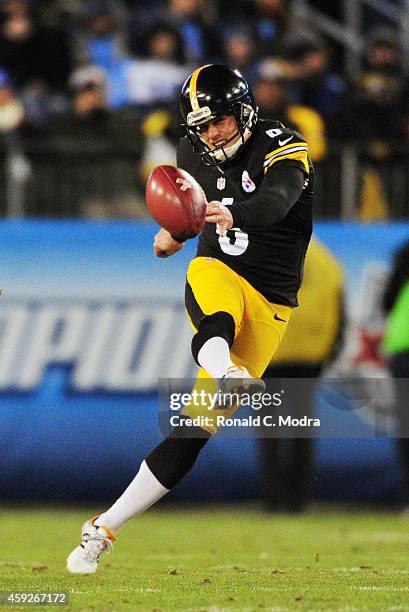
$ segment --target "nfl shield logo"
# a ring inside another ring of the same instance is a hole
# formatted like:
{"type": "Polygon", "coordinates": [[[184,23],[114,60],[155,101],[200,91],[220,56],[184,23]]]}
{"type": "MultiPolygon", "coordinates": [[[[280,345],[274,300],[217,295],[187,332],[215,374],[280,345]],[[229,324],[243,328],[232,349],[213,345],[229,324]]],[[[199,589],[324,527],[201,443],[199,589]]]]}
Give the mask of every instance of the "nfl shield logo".
{"type": "Polygon", "coordinates": [[[256,188],[256,186],[250,177],[248,172],[244,169],[242,176],[242,186],[244,190],[248,193],[249,193],[253,192],[256,188]]]}
{"type": "Polygon", "coordinates": [[[217,180],[217,189],[222,190],[224,189],[226,184],[226,180],[225,177],[219,177],[217,180]]]}

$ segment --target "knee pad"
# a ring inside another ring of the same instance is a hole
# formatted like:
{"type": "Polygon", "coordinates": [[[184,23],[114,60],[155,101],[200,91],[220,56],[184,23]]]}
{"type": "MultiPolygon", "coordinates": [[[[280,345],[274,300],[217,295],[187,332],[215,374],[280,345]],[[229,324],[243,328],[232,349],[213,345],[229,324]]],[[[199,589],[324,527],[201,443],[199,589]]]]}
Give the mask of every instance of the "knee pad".
{"type": "Polygon", "coordinates": [[[220,311],[210,315],[206,315],[201,321],[199,325],[198,331],[193,337],[191,347],[193,357],[197,364],[200,365],[198,361],[198,353],[206,341],[213,337],[223,337],[231,348],[235,335],[235,323],[233,317],[228,312],[220,311]]]}

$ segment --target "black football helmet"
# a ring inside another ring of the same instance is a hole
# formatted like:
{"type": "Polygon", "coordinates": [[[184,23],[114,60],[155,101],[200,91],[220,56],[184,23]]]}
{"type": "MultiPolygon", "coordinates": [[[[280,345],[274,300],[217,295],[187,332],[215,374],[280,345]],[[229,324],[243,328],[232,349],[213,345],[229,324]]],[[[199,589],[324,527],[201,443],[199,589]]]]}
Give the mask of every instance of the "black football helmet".
{"type": "Polygon", "coordinates": [[[249,85],[239,72],[223,65],[209,64],[196,69],[188,78],[182,88],[180,104],[181,111],[184,121],[183,126],[195,150],[199,153],[206,164],[214,166],[219,165],[235,156],[253,131],[257,121],[258,109],[249,85]],[[233,115],[239,130],[230,138],[214,149],[210,149],[200,137],[200,127],[217,117],[223,115],[233,115]],[[235,144],[231,144],[239,134],[241,138],[235,144]]]}

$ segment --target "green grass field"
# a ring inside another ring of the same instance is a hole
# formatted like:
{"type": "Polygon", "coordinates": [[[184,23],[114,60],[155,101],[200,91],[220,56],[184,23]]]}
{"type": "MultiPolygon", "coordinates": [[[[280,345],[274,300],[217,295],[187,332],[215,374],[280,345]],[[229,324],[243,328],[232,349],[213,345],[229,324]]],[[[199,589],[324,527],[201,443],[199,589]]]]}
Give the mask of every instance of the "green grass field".
{"type": "Polygon", "coordinates": [[[267,515],[257,511],[220,510],[212,507],[206,510],[176,511],[172,510],[152,511],[134,520],[121,531],[113,551],[102,560],[99,574],[91,576],[74,577],[65,572],[65,557],[78,542],[80,524],[92,511],[15,509],[1,512],[0,590],[70,592],[70,610],[139,610],[154,611],[182,610],[215,612],[233,610],[329,610],[359,611],[367,610],[409,611],[409,520],[392,514],[318,512],[299,517],[267,515]]]}

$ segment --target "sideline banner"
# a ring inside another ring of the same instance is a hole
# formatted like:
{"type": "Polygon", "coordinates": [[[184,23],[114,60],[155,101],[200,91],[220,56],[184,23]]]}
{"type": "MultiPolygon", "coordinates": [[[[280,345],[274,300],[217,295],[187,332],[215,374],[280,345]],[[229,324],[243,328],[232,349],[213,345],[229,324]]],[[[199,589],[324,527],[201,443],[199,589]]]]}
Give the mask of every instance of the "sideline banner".
{"type": "MultiPolygon", "coordinates": [[[[152,257],[152,243],[156,225],[142,222],[40,221],[4,221],[0,223],[0,251],[2,263],[0,313],[0,458],[3,469],[0,474],[0,489],[7,498],[59,498],[110,497],[119,492],[133,474],[144,454],[159,440],[156,392],[158,378],[193,378],[196,372],[190,353],[191,332],[184,315],[183,300],[185,271],[196,246],[191,240],[177,256],[163,260],[152,257]]],[[[378,310],[381,292],[393,251],[409,236],[409,224],[367,225],[318,222],[314,233],[338,257],[344,267],[347,285],[348,329],[346,347],[337,365],[335,375],[358,376],[363,379],[386,374],[377,350],[384,324],[378,310]]],[[[358,441],[319,440],[317,445],[318,495],[353,497],[359,488],[361,496],[392,497],[398,480],[390,478],[391,469],[397,470],[392,439],[358,441]],[[330,489],[335,477],[340,479],[335,492],[330,489]]],[[[244,497],[257,495],[260,491],[255,439],[214,439],[192,475],[178,489],[175,496],[244,497]],[[217,472],[216,479],[208,479],[211,472],[217,472]]],[[[391,400],[386,397],[383,407],[386,428],[390,426],[391,400]]],[[[325,408],[325,395],[317,399],[317,414],[325,408]]],[[[359,424],[365,430],[365,416],[359,424]]]]}

